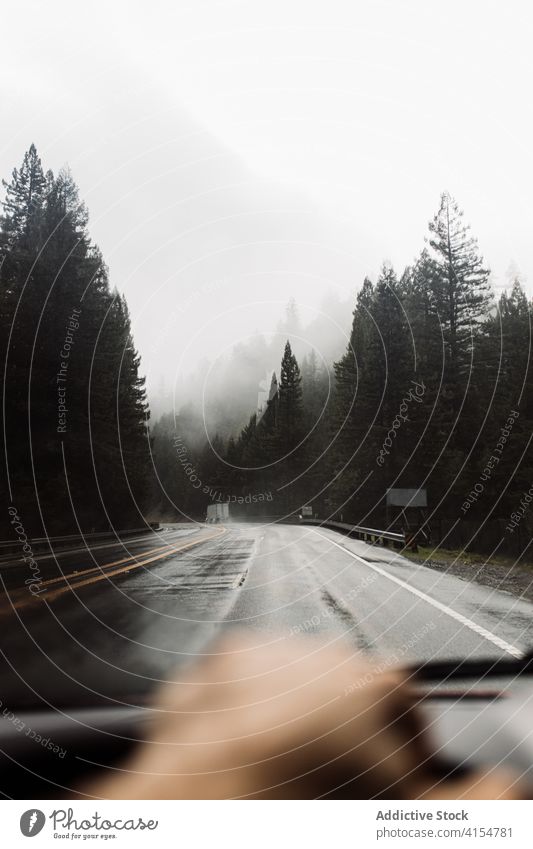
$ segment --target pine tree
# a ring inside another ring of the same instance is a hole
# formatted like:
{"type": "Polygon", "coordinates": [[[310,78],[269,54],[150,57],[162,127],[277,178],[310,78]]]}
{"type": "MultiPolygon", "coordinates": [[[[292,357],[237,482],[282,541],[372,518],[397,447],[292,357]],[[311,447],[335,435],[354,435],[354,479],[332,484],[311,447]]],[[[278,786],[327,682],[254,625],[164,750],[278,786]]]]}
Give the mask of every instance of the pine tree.
{"type": "Polygon", "coordinates": [[[383,452],[383,448],[405,397],[411,388],[416,373],[413,344],[405,309],[406,291],[404,283],[398,280],[394,271],[389,265],[384,265],[375,288],[367,279],[358,297],[347,355],[336,366],[337,396],[335,424],[340,436],[336,453],[336,483],[334,487],[334,503],[338,510],[357,521],[385,521],[384,498],[387,486],[399,485],[399,479],[416,479],[416,471],[408,462],[414,443],[412,423],[405,423],[400,432],[395,430],[383,452]]]}
{"type": "Polygon", "coordinates": [[[330,482],[326,499],[328,512],[334,512],[337,508],[342,514],[350,512],[346,505],[355,489],[357,474],[355,465],[362,441],[364,424],[368,414],[368,398],[362,400],[359,390],[359,382],[365,370],[366,357],[370,335],[371,309],[374,297],[374,288],[370,279],[366,277],[357,296],[350,337],[345,355],[334,364],[335,380],[335,393],[333,398],[328,464],[330,468],[330,482]]]}
{"type": "MultiPolygon", "coordinates": [[[[480,481],[490,457],[494,458],[488,479],[485,474],[483,504],[473,503],[466,512],[467,519],[482,522],[494,503],[496,516],[508,516],[531,485],[532,470],[531,461],[531,435],[533,431],[533,364],[531,356],[533,321],[533,312],[519,280],[515,279],[510,292],[502,294],[495,314],[488,318],[479,365],[475,376],[479,394],[489,409],[482,435],[482,449],[473,468],[474,481],[480,481]],[[508,432],[501,444],[502,429],[507,427],[508,432]]],[[[521,527],[521,536],[528,527],[527,519],[521,527]]]]}
{"type": "Polygon", "coordinates": [[[301,367],[303,415],[306,426],[306,436],[301,448],[302,464],[304,471],[301,480],[304,501],[312,503],[314,512],[324,513],[329,470],[326,456],[330,435],[330,420],[333,397],[332,389],[333,377],[324,363],[318,364],[315,350],[314,349],[303,359],[301,367]]]}
{"type": "Polygon", "coordinates": [[[477,241],[468,234],[470,229],[463,221],[463,213],[453,198],[446,191],[442,196],[439,210],[429,225],[430,235],[429,244],[433,251],[430,281],[433,298],[432,302],[440,323],[445,346],[448,378],[454,397],[453,401],[457,410],[459,401],[460,385],[470,367],[470,360],[476,336],[491,304],[492,299],[489,283],[489,271],[483,266],[483,259],[478,252],[477,241]]]}
{"type": "Polygon", "coordinates": [[[41,244],[40,219],[48,182],[43,172],[42,165],[34,144],[32,144],[24,156],[21,167],[13,169],[11,182],[1,181],[7,192],[3,203],[4,213],[1,222],[4,238],[8,244],[13,244],[24,237],[26,245],[30,245],[36,254],[41,244]]]}
{"type": "Polygon", "coordinates": [[[428,489],[431,503],[438,503],[449,488],[461,465],[461,454],[455,447],[452,437],[456,415],[450,399],[449,387],[446,381],[446,354],[443,332],[431,286],[434,275],[434,264],[428,250],[424,249],[413,267],[406,269],[403,277],[406,310],[414,347],[416,380],[425,387],[421,402],[411,409],[409,431],[415,439],[416,451],[412,463],[413,474],[412,481],[428,489]]]}
{"type": "Polygon", "coordinates": [[[302,416],[303,412],[301,378],[300,370],[289,341],[287,340],[281,365],[279,389],[279,397],[277,426],[279,447],[283,455],[291,452],[302,438],[302,416]]]}
{"type": "Polygon", "coordinates": [[[417,450],[420,478],[428,487],[431,503],[439,505],[439,516],[455,515],[457,503],[473,472],[482,444],[478,436],[484,417],[484,400],[480,394],[475,376],[478,365],[481,361],[485,322],[489,313],[492,299],[488,271],[484,266],[476,241],[470,234],[470,228],[464,224],[462,211],[448,193],[443,193],[439,209],[429,227],[429,245],[407,277],[407,308],[416,343],[418,370],[423,377],[426,390],[421,410],[426,418],[422,441],[417,450]]]}
{"type": "Polygon", "coordinates": [[[102,507],[112,526],[140,526],[147,502],[146,482],[149,469],[149,452],[147,423],[148,417],[144,377],[139,376],[140,359],[134,347],[126,302],[116,291],[106,297],[106,313],[99,316],[100,324],[92,352],[93,367],[86,401],[90,434],[91,454],[102,507]]]}
{"type": "MultiPolygon", "coordinates": [[[[416,376],[415,353],[413,341],[405,308],[406,291],[390,265],[384,265],[377,283],[371,312],[372,322],[371,340],[367,354],[367,364],[365,372],[365,387],[368,394],[371,387],[380,394],[375,411],[375,420],[371,435],[372,445],[379,451],[398,413],[403,400],[408,393],[416,376]]],[[[412,428],[413,408],[409,422],[394,439],[386,462],[382,467],[386,476],[380,475],[378,485],[383,489],[385,482],[392,485],[396,476],[401,473],[408,456],[407,446],[412,428]]]]}

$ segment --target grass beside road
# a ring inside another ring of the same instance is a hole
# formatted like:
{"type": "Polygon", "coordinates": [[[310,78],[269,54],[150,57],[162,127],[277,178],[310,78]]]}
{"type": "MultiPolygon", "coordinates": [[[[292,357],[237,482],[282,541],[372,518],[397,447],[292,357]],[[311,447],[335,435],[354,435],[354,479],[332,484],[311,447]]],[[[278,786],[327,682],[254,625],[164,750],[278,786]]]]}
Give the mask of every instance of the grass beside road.
{"type": "Polygon", "coordinates": [[[531,560],[519,562],[509,556],[495,556],[488,559],[486,555],[477,554],[460,550],[440,549],[435,549],[431,547],[419,547],[417,553],[407,551],[402,554],[408,559],[438,571],[446,572],[468,581],[475,581],[481,584],[533,602],[533,564],[531,560]]]}

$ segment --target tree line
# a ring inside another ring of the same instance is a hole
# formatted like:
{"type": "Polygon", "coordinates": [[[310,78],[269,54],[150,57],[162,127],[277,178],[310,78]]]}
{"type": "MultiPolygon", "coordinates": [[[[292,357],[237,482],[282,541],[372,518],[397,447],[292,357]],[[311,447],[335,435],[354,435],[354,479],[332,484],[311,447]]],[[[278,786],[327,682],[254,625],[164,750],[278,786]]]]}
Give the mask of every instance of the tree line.
{"type": "Polygon", "coordinates": [[[144,380],[139,373],[140,360],[133,341],[126,300],[110,287],[107,268],[98,247],[89,238],[87,212],[69,170],[63,169],[56,175],[44,169],[33,143],[9,181],[3,181],[5,196],[0,226],[0,339],[3,404],[2,459],[2,537],[8,538],[8,507],[14,504],[29,536],[142,526],[150,488],[150,449],[147,424],[148,410],[144,380]]]}
{"type": "Polygon", "coordinates": [[[248,513],[283,516],[298,513],[303,505],[310,504],[315,514],[381,527],[391,520],[385,504],[388,488],[426,488],[429,509],[419,517],[434,541],[451,546],[459,544],[486,551],[501,547],[521,552],[529,545],[533,528],[533,511],[524,500],[533,483],[533,404],[531,354],[532,307],[518,278],[497,300],[490,285],[490,274],[456,200],[444,192],[418,259],[400,275],[386,263],[375,282],[366,278],[356,298],[350,339],[345,354],[329,368],[317,365],[316,355],[307,355],[299,366],[287,341],[279,371],[279,394],[260,418],[254,412],[245,428],[226,441],[215,436],[206,444],[192,410],[162,417],[154,429],[156,466],[161,475],[158,506],[199,516],[212,500],[272,492],[272,502],[245,508],[248,513]],[[207,486],[203,492],[191,487],[189,470],[177,468],[171,440],[179,432],[189,451],[194,472],[207,486]]]}
{"type": "Polygon", "coordinates": [[[484,260],[455,200],[444,192],[418,259],[399,275],[385,263],[376,281],[365,279],[356,297],[349,346],[337,362],[325,365],[313,350],[298,363],[289,337],[280,355],[277,393],[263,411],[252,411],[246,426],[232,435],[204,432],[198,412],[191,406],[163,415],[149,431],[147,398],[125,299],[112,289],[104,259],[88,233],[88,215],[69,170],[45,171],[33,144],[7,182],[0,226],[0,343],[2,372],[2,537],[9,535],[9,507],[15,507],[28,535],[38,535],[140,526],[147,514],[202,519],[210,502],[230,500],[243,514],[276,518],[293,515],[309,504],[316,515],[383,527],[391,520],[385,503],[388,488],[426,488],[429,508],[421,518],[436,542],[489,550],[499,546],[525,552],[533,532],[531,439],[533,431],[531,344],[532,307],[518,279],[496,300],[484,260]]]}

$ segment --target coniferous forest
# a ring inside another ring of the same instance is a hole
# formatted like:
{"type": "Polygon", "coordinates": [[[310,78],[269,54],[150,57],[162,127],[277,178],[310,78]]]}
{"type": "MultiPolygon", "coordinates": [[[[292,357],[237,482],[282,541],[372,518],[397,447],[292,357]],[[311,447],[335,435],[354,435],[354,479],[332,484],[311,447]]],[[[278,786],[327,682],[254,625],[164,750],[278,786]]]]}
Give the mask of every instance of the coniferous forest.
{"type": "MultiPolygon", "coordinates": [[[[354,308],[350,340],[343,356],[334,363],[322,362],[313,350],[298,362],[289,333],[280,350],[276,392],[260,412],[251,408],[248,422],[231,433],[202,431],[199,411],[186,404],[162,415],[149,429],[148,400],[125,299],[111,288],[105,261],[89,236],[87,212],[69,170],[46,171],[33,144],[5,187],[0,239],[0,339],[3,368],[3,502],[15,506],[32,536],[142,526],[147,516],[173,520],[203,520],[208,504],[229,500],[235,516],[276,519],[293,516],[308,504],[316,516],[381,527],[388,521],[384,497],[389,487],[427,488],[426,530],[433,543],[489,551],[504,538],[504,547],[524,557],[533,531],[533,510],[528,509],[533,481],[533,399],[530,354],[532,308],[518,278],[497,298],[491,288],[489,269],[455,199],[443,193],[417,260],[400,273],[385,263],[377,279],[354,283],[354,308]]],[[[7,513],[1,518],[5,532],[9,522],[7,513]]]]}
{"type": "MultiPolygon", "coordinates": [[[[111,289],[104,259],[90,238],[87,227],[88,216],[69,171],[46,172],[33,144],[9,181],[4,181],[5,195],[0,237],[1,295],[0,331],[3,371],[3,430],[2,471],[3,503],[16,507],[27,534],[35,536],[96,531],[142,526],[147,500],[149,460],[146,395],[132,338],[127,305],[123,297],[111,289]]],[[[4,531],[9,520],[7,508],[1,520],[4,531]]]]}
{"type": "Polygon", "coordinates": [[[387,527],[386,493],[388,488],[427,488],[428,506],[421,519],[432,545],[462,546],[488,554],[497,548],[526,556],[533,529],[533,511],[528,511],[533,481],[533,393],[530,357],[532,308],[518,278],[497,299],[491,288],[488,268],[459,206],[449,194],[443,193],[417,260],[400,274],[386,263],[375,281],[366,278],[355,299],[350,340],[344,355],[329,367],[319,363],[314,351],[297,363],[288,340],[278,369],[279,392],[260,419],[255,412],[237,435],[224,441],[214,434],[209,443],[198,439],[199,421],[190,409],[161,417],[155,428],[155,460],[162,486],[156,499],[162,512],[203,515],[207,503],[228,500],[235,515],[279,517],[300,512],[302,505],[311,505],[314,516],[381,528],[387,527]]]}

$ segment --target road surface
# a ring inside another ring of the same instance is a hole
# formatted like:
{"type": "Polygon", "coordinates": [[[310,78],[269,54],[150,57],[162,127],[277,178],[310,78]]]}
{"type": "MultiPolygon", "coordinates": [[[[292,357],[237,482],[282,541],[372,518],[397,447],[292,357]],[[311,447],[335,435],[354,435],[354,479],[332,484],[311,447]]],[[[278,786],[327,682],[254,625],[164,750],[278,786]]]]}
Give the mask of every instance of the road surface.
{"type": "Polygon", "coordinates": [[[110,698],[118,704],[142,704],[157,682],[186,679],[188,663],[199,654],[209,653],[213,638],[231,627],[254,632],[262,643],[311,636],[328,641],[343,640],[374,658],[376,666],[457,657],[516,656],[533,645],[533,605],[507,594],[414,564],[391,550],[350,539],[334,531],[314,527],[276,524],[229,524],[225,526],[178,525],[120,542],[108,542],[34,558],[40,573],[11,558],[0,562],[3,591],[0,601],[2,699],[16,705],[30,705],[42,700],[68,705],[97,703],[110,698]],[[31,593],[26,581],[38,579],[31,593]]]}

